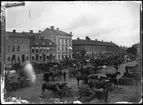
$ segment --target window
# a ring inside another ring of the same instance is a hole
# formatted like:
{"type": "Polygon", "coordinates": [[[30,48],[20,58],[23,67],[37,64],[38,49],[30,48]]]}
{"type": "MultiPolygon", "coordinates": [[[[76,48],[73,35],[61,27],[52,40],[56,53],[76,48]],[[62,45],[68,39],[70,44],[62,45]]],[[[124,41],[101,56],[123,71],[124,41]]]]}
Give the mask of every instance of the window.
{"type": "Polygon", "coordinates": [[[62,51],[64,51],[64,48],[62,46],[62,51]]]}
{"type": "Polygon", "coordinates": [[[20,46],[18,44],[17,49],[17,51],[20,51],[20,46]]]}
{"type": "Polygon", "coordinates": [[[29,59],[28,55],[27,57],[27,61],[29,59]]]}
{"type": "Polygon", "coordinates": [[[33,62],[35,58],[33,55],[32,58],[33,62]]]}
{"type": "Polygon", "coordinates": [[[67,39],[65,39],[65,42],[67,46],[67,39]]]}
{"type": "Polygon", "coordinates": [[[8,52],[10,52],[10,45],[8,45],[8,52]]]}
{"type": "Polygon", "coordinates": [[[58,47],[58,51],[60,51],[60,47],[58,47]]]}
{"type": "Polygon", "coordinates": [[[49,52],[49,49],[47,49],[47,52],[49,52]]]}
{"type": "Polygon", "coordinates": [[[62,45],[63,43],[63,39],[61,39],[62,41],[62,45]]]}
{"type": "Polygon", "coordinates": [[[38,49],[36,49],[37,54],[38,53],[38,49]]]}
{"type": "Polygon", "coordinates": [[[49,59],[49,56],[47,56],[47,59],[49,59]]]}
{"type": "Polygon", "coordinates": [[[40,49],[40,52],[42,52],[42,49],[40,49]]]}
{"type": "Polygon", "coordinates": [[[46,49],[44,47],[44,52],[46,52],[46,49]]]}
{"type": "Polygon", "coordinates": [[[62,59],[64,59],[64,56],[62,54],[62,59]]]}
{"type": "Polygon", "coordinates": [[[10,61],[10,57],[9,58],[8,56],[7,61],[10,61]]]}
{"type": "Polygon", "coordinates": [[[58,43],[60,46],[60,39],[58,39],[58,43]]]}
{"type": "Polygon", "coordinates": [[[36,55],[36,61],[38,61],[38,55],[36,55]]]}
{"type": "Polygon", "coordinates": [[[40,60],[42,60],[42,56],[40,54],[40,60]]]}
{"type": "Polygon", "coordinates": [[[12,50],[14,53],[15,49],[15,45],[14,44],[12,50]]]}
{"type": "Polygon", "coordinates": [[[32,53],[35,52],[35,49],[32,48],[32,53]]]}
{"type": "Polygon", "coordinates": [[[52,52],[53,51],[52,46],[50,50],[52,52]]]}

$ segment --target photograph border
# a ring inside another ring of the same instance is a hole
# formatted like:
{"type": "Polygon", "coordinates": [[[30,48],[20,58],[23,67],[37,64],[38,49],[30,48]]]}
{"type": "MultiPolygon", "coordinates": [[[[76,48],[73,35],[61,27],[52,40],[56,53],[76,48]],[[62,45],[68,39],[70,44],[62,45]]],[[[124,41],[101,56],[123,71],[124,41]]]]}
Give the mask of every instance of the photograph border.
{"type": "MultiPolygon", "coordinates": [[[[1,6],[1,100],[2,104],[4,103],[8,103],[4,101],[5,99],[5,92],[6,94],[5,87],[5,70],[6,54],[6,47],[4,47],[6,44],[6,9],[8,8],[20,6],[24,6],[25,4],[25,2],[23,1],[18,3],[12,2],[10,2],[6,4],[1,6]]],[[[140,59],[141,57],[140,62],[140,69],[142,73],[142,65],[143,65],[142,58],[142,51],[143,53],[142,48],[143,33],[142,24],[142,3],[138,2],[135,2],[140,4],[140,59]]],[[[143,81],[141,80],[141,85],[143,84],[143,81]]],[[[115,102],[118,103],[123,103],[121,102],[115,102]]],[[[142,79],[142,75],[141,73],[141,78],[142,79]]],[[[140,103],[142,103],[142,98],[141,101],[140,103]]],[[[128,103],[132,103],[130,102],[125,102],[128,103]]],[[[112,103],[111,101],[110,103],[112,103]]]]}

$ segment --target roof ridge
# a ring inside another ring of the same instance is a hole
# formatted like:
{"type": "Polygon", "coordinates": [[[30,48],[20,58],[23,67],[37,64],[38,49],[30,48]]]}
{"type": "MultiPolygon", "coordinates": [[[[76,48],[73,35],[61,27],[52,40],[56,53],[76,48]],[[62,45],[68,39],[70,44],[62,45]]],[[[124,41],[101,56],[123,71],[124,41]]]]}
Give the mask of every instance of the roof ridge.
{"type": "Polygon", "coordinates": [[[49,30],[49,31],[54,33],[55,34],[60,35],[58,34],[63,35],[70,35],[70,34],[61,30],[51,29],[47,27],[44,31],[40,32],[42,33],[47,30],[49,30]]]}
{"type": "Polygon", "coordinates": [[[77,39],[73,40],[73,43],[78,44],[82,44],[80,43],[84,44],[88,44],[97,45],[95,44],[100,45],[113,46],[119,46],[117,44],[108,42],[97,41],[91,40],[86,40],[82,39],[78,40],[77,39]]]}

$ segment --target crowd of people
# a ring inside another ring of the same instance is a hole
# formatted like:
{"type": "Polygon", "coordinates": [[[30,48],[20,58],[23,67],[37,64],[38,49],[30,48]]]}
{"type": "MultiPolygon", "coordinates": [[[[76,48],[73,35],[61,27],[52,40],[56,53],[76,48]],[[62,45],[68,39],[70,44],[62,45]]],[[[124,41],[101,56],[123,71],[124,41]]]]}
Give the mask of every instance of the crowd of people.
{"type": "MultiPolygon", "coordinates": [[[[84,59],[78,60],[72,60],[67,62],[66,60],[65,64],[66,62],[66,69],[63,65],[61,69],[60,67],[61,70],[59,70],[59,68],[56,70],[59,71],[61,72],[60,73],[58,72],[57,76],[59,76],[63,77],[63,80],[66,81],[68,75],[70,79],[71,77],[72,76],[70,75],[75,74],[75,76],[79,75],[83,75],[85,74],[89,75],[89,68],[84,68],[85,66],[89,64],[90,65],[92,65],[95,69],[99,67],[100,66],[104,66],[105,64],[108,68],[108,66],[113,66],[116,70],[117,73],[118,71],[118,67],[119,69],[120,64],[124,62],[124,54],[118,54],[120,55],[105,57],[101,57],[98,59],[89,59],[89,60],[82,58],[84,59]],[[73,72],[74,70],[74,74],[73,72]]],[[[49,71],[45,73],[47,75],[43,77],[48,78],[44,80],[48,80],[49,82],[49,77],[53,75],[50,74],[50,71],[49,71]]],[[[64,64],[64,62],[61,63],[64,64]]]]}

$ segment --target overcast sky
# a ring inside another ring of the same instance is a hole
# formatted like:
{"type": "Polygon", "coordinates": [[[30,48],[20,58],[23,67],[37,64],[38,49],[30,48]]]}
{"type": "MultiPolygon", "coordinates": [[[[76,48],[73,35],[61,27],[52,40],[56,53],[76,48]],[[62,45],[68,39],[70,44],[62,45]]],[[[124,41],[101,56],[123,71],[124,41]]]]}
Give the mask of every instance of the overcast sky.
{"type": "Polygon", "coordinates": [[[6,10],[6,30],[11,32],[14,28],[15,29],[20,32],[25,31],[34,30],[34,32],[38,32],[38,30],[42,30],[42,31],[48,27],[53,26],[55,26],[55,28],[58,28],[63,31],[68,33],[72,32],[73,34],[73,39],[76,39],[78,37],[81,39],[85,39],[85,36],[89,36],[90,38],[94,40],[96,39],[101,41],[101,40],[109,42],[111,41],[117,44],[118,45],[126,46],[130,46],[138,42],[139,42],[140,34],[140,4],[135,2],[94,2],[96,1],[86,2],[81,1],[75,2],[46,2],[42,1],[44,2],[26,2],[26,6],[16,7],[10,8],[6,10]]]}

